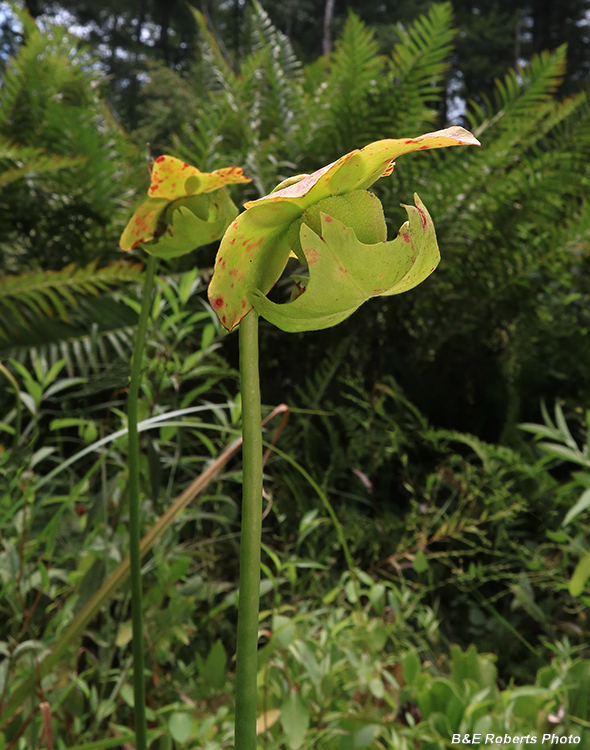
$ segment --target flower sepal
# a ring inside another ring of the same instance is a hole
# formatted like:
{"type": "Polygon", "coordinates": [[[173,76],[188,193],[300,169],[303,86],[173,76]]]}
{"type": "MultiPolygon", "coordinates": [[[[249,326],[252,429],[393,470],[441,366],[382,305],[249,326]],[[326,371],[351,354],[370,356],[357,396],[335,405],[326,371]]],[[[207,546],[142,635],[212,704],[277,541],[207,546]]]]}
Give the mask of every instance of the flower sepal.
{"type": "Polygon", "coordinates": [[[145,251],[157,257],[167,259],[183,255],[198,247],[208,244],[220,238],[227,227],[238,216],[238,209],[224,190],[218,190],[214,193],[191,196],[177,200],[167,206],[163,215],[164,220],[160,224],[161,234],[157,234],[154,240],[143,244],[145,251]]]}

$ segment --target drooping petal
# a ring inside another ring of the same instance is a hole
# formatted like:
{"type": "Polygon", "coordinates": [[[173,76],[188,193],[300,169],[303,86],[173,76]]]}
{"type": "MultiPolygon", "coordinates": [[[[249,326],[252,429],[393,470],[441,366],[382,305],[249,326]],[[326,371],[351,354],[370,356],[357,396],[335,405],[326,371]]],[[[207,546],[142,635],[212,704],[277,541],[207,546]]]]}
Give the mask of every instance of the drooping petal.
{"type": "Polygon", "coordinates": [[[209,193],[230,184],[235,184],[240,183],[251,182],[251,178],[247,177],[243,175],[243,169],[238,167],[220,168],[210,173],[200,173],[199,177],[201,186],[200,192],[209,193]]]}
{"type": "Polygon", "coordinates": [[[355,150],[297,182],[262,198],[244,204],[248,210],[264,203],[274,203],[284,201],[292,202],[304,210],[310,205],[331,195],[336,195],[359,189],[366,189],[383,176],[391,173],[391,163],[401,155],[414,151],[464,145],[481,145],[469,131],[457,126],[409,139],[386,139],[374,142],[359,150],[355,150]]]}
{"type": "Polygon", "coordinates": [[[397,294],[416,286],[434,270],[440,258],[432,220],[416,195],[416,206],[406,206],[409,218],[394,241],[369,244],[359,242],[353,230],[324,212],[321,217],[321,237],[303,223],[300,231],[301,245],[309,266],[310,276],[305,292],[288,304],[276,305],[257,289],[250,294],[251,302],[259,314],[283,330],[293,332],[322,329],[335,325],[350,316],[359,306],[372,297],[397,294]]]}
{"type": "Polygon", "coordinates": [[[427,278],[435,269],[438,265],[441,257],[436,238],[434,225],[428,212],[417,194],[414,194],[415,206],[402,204],[408,214],[409,220],[400,229],[397,240],[401,239],[407,244],[411,244],[413,262],[411,268],[403,278],[391,287],[375,296],[390,296],[405,292],[415,287],[427,278]]]}
{"type": "Polygon", "coordinates": [[[179,159],[166,155],[162,155],[156,159],[152,170],[151,181],[148,194],[152,198],[165,198],[170,201],[189,195],[201,193],[208,193],[232,183],[250,182],[250,178],[244,177],[242,168],[234,167],[225,168],[209,173],[204,173],[179,159]]]}

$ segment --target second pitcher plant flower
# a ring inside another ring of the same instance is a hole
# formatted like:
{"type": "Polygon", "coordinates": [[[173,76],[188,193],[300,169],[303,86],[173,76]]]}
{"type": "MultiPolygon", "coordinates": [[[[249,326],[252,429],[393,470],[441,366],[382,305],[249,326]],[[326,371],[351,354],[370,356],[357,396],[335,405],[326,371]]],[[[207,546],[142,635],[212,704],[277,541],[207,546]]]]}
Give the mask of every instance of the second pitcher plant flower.
{"type": "Polygon", "coordinates": [[[224,188],[227,184],[249,182],[250,178],[244,177],[242,168],[232,167],[220,169],[210,173],[201,172],[197,169],[174,157],[163,155],[156,159],[153,166],[147,200],[142,203],[132,216],[121,237],[120,245],[123,250],[130,250],[141,244],[148,253],[163,258],[170,258],[185,254],[196,248],[219,239],[229,224],[238,215],[238,210],[224,188]]]}

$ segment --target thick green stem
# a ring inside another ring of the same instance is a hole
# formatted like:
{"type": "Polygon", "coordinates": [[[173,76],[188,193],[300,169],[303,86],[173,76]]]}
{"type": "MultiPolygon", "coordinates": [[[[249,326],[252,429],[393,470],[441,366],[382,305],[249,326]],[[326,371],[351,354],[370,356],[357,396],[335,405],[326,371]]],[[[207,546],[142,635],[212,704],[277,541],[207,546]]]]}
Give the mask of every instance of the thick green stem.
{"type": "Polygon", "coordinates": [[[142,605],[141,555],[140,550],[141,535],[139,471],[138,401],[143,357],[157,259],[149,254],[146,269],[141,308],[133,357],[128,399],[128,431],[129,493],[129,537],[130,581],[132,601],[132,639],[135,725],[136,739],[136,750],[147,750],[147,732],[145,708],[144,657],[142,605]]]}
{"type": "Polygon", "coordinates": [[[256,750],[257,678],[257,655],[259,612],[261,521],[262,507],[262,435],[260,393],[258,363],[258,316],[253,309],[240,323],[239,330],[243,434],[243,490],[241,536],[237,647],[235,742],[235,750],[256,750]]]}

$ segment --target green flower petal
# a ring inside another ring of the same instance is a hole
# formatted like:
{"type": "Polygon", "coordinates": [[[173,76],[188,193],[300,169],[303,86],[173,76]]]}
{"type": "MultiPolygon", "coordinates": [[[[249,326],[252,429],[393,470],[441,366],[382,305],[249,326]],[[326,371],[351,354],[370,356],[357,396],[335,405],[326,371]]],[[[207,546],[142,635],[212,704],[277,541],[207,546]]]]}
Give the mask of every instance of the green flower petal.
{"type": "Polygon", "coordinates": [[[352,229],[324,212],[321,217],[321,237],[305,224],[301,225],[300,233],[301,245],[310,269],[310,277],[305,292],[291,303],[280,305],[273,303],[258,289],[250,293],[250,301],[259,314],[283,330],[293,332],[322,329],[335,325],[350,316],[359,306],[372,297],[401,293],[421,282],[434,270],[440,258],[432,220],[416,195],[416,207],[406,206],[409,218],[394,241],[369,244],[360,243],[352,229]]]}
{"type": "Polygon", "coordinates": [[[255,211],[246,211],[231,223],[224,235],[216,258],[214,274],[209,286],[208,297],[223,326],[231,331],[252,308],[247,295],[256,289],[268,293],[283,271],[290,253],[287,237],[288,226],[301,214],[296,206],[284,203],[279,205],[262,205],[255,211]]]}
{"type": "Polygon", "coordinates": [[[401,280],[385,291],[381,292],[379,296],[390,296],[405,292],[415,287],[427,278],[439,264],[441,257],[436,238],[434,225],[430,216],[417,194],[414,194],[415,206],[401,205],[406,209],[409,219],[400,229],[398,237],[394,242],[400,239],[411,246],[413,262],[410,270],[401,280]]]}

